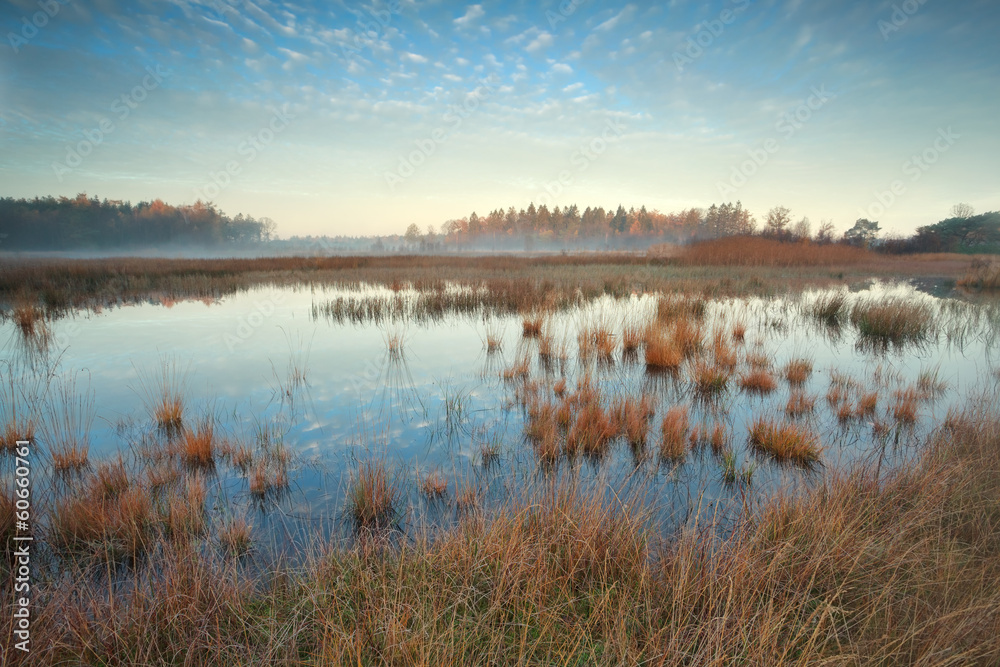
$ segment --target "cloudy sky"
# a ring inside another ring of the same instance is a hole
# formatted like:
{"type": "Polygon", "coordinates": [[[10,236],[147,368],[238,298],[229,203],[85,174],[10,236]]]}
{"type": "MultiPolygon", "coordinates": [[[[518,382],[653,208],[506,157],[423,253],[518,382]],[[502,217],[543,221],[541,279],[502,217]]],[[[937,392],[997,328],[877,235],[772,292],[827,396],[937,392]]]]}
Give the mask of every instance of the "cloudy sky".
{"type": "Polygon", "coordinates": [[[994,0],[852,2],[848,0],[747,0],[614,3],[586,0],[463,3],[410,0],[370,3],[249,0],[3,0],[0,11],[0,196],[73,195],[79,192],[114,199],[212,200],[225,211],[275,218],[281,234],[388,234],[498,207],[530,203],[645,206],[666,212],[738,199],[761,219],[770,207],[783,203],[797,217],[830,218],[841,231],[863,216],[901,233],[940,220],[957,201],[969,202],[979,211],[1000,209],[1000,4],[994,0]]]}

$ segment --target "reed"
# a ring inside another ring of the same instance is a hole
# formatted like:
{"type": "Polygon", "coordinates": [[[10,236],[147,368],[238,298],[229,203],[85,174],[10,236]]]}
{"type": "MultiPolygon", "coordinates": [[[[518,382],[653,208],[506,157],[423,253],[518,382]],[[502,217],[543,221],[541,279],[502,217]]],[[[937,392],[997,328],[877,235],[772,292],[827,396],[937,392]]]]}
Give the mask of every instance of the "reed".
{"type": "Polygon", "coordinates": [[[180,448],[183,459],[189,466],[213,466],[215,461],[215,445],[214,422],[209,418],[205,418],[193,429],[185,429],[181,437],[180,448]]]}
{"type": "Polygon", "coordinates": [[[848,310],[847,306],[848,298],[846,293],[842,291],[836,291],[819,295],[808,308],[809,314],[824,324],[830,327],[839,327],[847,318],[848,310]]]}
{"type": "Polygon", "coordinates": [[[935,313],[933,308],[927,302],[919,302],[900,297],[863,298],[855,302],[850,311],[850,321],[857,327],[860,335],[868,339],[884,342],[900,343],[924,340],[932,329],[935,313]]]}
{"type": "Polygon", "coordinates": [[[797,418],[810,413],[814,410],[816,398],[807,394],[803,391],[799,390],[793,390],[785,407],[785,414],[791,418],[797,418]]]}
{"type": "Polygon", "coordinates": [[[899,390],[894,393],[894,402],[891,409],[892,416],[896,423],[902,425],[913,425],[917,420],[918,410],[920,402],[920,395],[917,389],[911,387],[904,390],[899,390]]]}
{"type": "Polygon", "coordinates": [[[716,397],[726,391],[731,375],[729,371],[722,367],[700,360],[695,363],[693,371],[694,388],[697,395],[703,398],[711,398],[716,397]]]}
{"type": "Polygon", "coordinates": [[[423,477],[420,483],[420,491],[430,500],[439,500],[447,497],[448,485],[448,480],[438,471],[433,471],[423,477]]]}
{"type": "Polygon", "coordinates": [[[647,371],[656,372],[676,372],[683,362],[684,357],[682,349],[668,336],[656,331],[648,331],[645,336],[645,361],[647,371]]]}
{"type": "Polygon", "coordinates": [[[807,381],[813,370],[813,366],[810,360],[802,358],[798,358],[789,361],[784,368],[784,376],[789,385],[795,386],[799,386],[803,384],[807,381]]]}
{"type": "Polygon", "coordinates": [[[804,466],[810,466],[820,460],[821,448],[815,435],[805,427],[789,423],[779,424],[769,419],[761,417],[754,420],[750,428],[750,445],[756,449],[765,452],[778,461],[789,461],[804,466]]]}
{"type": "Polygon", "coordinates": [[[666,460],[678,461],[684,458],[687,450],[689,424],[687,407],[683,406],[674,406],[667,411],[661,425],[662,440],[660,449],[662,458],[666,460]]]}
{"type": "Polygon", "coordinates": [[[356,529],[372,530],[388,528],[398,523],[401,494],[394,481],[390,478],[385,460],[380,459],[360,462],[348,490],[347,499],[347,512],[356,529]]]}
{"type": "Polygon", "coordinates": [[[247,555],[253,549],[253,527],[245,514],[241,513],[224,521],[217,530],[217,538],[220,548],[227,554],[234,557],[241,557],[247,555]]]}
{"type": "Polygon", "coordinates": [[[777,388],[777,384],[773,376],[769,371],[760,369],[751,370],[743,374],[740,379],[740,387],[745,391],[762,395],[771,393],[777,388]]]}

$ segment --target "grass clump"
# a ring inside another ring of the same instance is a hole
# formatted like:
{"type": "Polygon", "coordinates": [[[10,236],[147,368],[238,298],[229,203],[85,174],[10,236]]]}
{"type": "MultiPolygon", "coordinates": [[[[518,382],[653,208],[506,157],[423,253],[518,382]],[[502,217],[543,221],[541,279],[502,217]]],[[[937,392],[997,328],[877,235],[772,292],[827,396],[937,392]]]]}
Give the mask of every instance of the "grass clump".
{"type": "Polygon", "coordinates": [[[777,388],[777,384],[772,374],[768,371],[764,369],[753,369],[742,375],[740,379],[740,385],[743,390],[750,393],[763,394],[768,394],[772,392],[777,388]]]}
{"type": "Polygon", "coordinates": [[[685,457],[687,449],[689,425],[688,411],[685,406],[674,406],[667,411],[661,425],[662,438],[661,443],[661,455],[664,460],[678,461],[685,457]]]}
{"type": "Polygon", "coordinates": [[[873,341],[889,343],[900,343],[924,340],[930,331],[935,313],[932,307],[927,303],[899,297],[859,299],[852,307],[850,313],[850,320],[857,328],[863,338],[873,341]]]}
{"type": "Polygon", "coordinates": [[[750,427],[750,443],[752,447],[768,454],[779,461],[789,461],[801,465],[808,466],[820,461],[821,448],[815,435],[804,427],[789,423],[777,424],[772,420],[764,418],[757,418],[750,427]]]}
{"type": "Polygon", "coordinates": [[[813,369],[812,361],[802,358],[798,358],[789,361],[784,368],[784,376],[788,383],[793,386],[800,386],[806,382],[811,374],[813,369]]]}
{"type": "Polygon", "coordinates": [[[401,493],[389,475],[385,461],[378,459],[368,461],[364,461],[359,464],[347,494],[347,513],[356,529],[374,530],[392,527],[398,523],[401,498],[401,493]]]}
{"type": "Polygon", "coordinates": [[[693,371],[693,380],[696,392],[700,398],[713,398],[726,391],[731,376],[730,371],[723,367],[700,360],[695,365],[693,371]]]}
{"type": "Polygon", "coordinates": [[[809,314],[824,324],[831,327],[838,327],[847,319],[847,304],[848,298],[846,293],[842,291],[830,292],[819,295],[808,308],[809,314]]]}

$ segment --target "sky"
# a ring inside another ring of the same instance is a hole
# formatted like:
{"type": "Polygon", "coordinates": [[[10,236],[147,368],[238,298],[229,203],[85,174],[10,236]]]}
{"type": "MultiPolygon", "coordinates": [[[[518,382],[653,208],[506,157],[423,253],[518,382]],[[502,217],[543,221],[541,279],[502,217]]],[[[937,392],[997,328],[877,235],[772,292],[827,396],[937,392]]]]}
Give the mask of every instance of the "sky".
{"type": "Polygon", "coordinates": [[[210,200],[230,216],[240,212],[275,219],[279,236],[388,234],[513,205],[644,206],[666,212],[739,200],[762,221],[770,207],[781,205],[816,224],[827,218],[842,232],[862,216],[879,222],[884,230],[904,234],[947,217],[952,205],[965,201],[981,212],[1000,209],[1000,2],[993,0],[854,2],[847,0],[728,0],[724,2],[458,2],[403,0],[370,3],[249,0],[3,0],[0,17],[0,196],[88,196],[136,201],[158,198],[177,205],[210,200]]]}

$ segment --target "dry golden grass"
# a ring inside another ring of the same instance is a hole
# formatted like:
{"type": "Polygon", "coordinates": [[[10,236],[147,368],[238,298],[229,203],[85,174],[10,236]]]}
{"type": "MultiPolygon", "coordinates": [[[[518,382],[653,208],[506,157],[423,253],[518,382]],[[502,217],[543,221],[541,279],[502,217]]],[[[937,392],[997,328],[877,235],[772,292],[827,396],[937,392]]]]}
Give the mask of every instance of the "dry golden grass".
{"type": "Polygon", "coordinates": [[[638,354],[638,351],[642,346],[645,334],[645,328],[637,324],[628,324],[624,326],[622,336],[622,350],[623,358],[630,358],[638,354]]]}
{"type": "Polygon", "coordinates": [[[553,391],[555,395],[560,398],[564,396],[566,391],[566,378],[560,378],[553,386],[553,391]]]}
{"type": "Polygon", "coordinates": [[[253,530],[251,524],[244,514],[240,514],[225,521],[217,528],[217,540],[223,551],[232,556],[240,557],[249,553],[253,545],[253,530]]]}
{"type": "Polygon", "coordinates": [[[669,336],[653,330],[646,332],[645,341],[645,361],[647,370],[654,372],[674,372],[678,370],[683,362],[684,356],[680,347],[669,336]]]}
{"type": "Polygon", "coordinates": [[[874,392],[865,392],[858,398],[856,408],[856,417],[861,418],[871,417],[876,413],[878,402],[878,391],[874,392]]]}
{"type": "Polygon", "coordinates": [[[650,427],[649,418],[653,412],[651,399],[645,396],[638,398],[624,396],[617,399],[612,408],[613,421],[617,426],[618,432],[622,434],[633,449],[645,449],[650,427]]]}
{"type": "Polygon", "coordinates": [[[896,343],[924,340],[932,328],[935,314],[933,308],[928,303],[900,297],[877,298],[862,299],[855,302],[850,311],[850,320],[858,329],[862,337],[873,340],[896,343]]]}
{"type": "Polygon", "coordinates": [[[505,369],[501,373],[501,377],[506,381],[510,381],[527,378],[530,373],[530,359],[525,355],[516,360],[513,365],[505,369]]]}
{"type": "Polygon", "coordinates": [[[760,266],[791,267],[845,266],[865,264],[875,264],[884,258],[866,250],[839,244],[818,245],[814,243],[784,242],[757,237],[728,237],[714,240],[698,242],[686,248],[680,259],[685,265],[702,266],[720,265],[731,266],[756,267],[760,266]]]}
{"type": "Polygon", "coordinates": [[[703,398],[713,398],[726,391],[731,375],[730,371],[725,368],[700,360],[695,363],[693,370],[693,380],[696,393],[703,398]]]}
{"type": "Polygon", "coordinates": [[[712,352],[715,363],[720,366],[732,370],[738,365],[738,355],[735,349],[731,345],[725,331],[718,329],[713,332],[712,339],[712,352]]]}
{"type": "Polygon", "coordinates": [[[746,323],[743,319],[739,319],[733,324],[732,331],[732,338],[735,343],[744,343],[747,327],[746,323]]]}
{"type": "Polygon", "coordinates": [[[179,445],[183,459],[188,465],[199,466],[210,466],[214,464],[215,458],[215,447],[214,424],[211,419],[206,418],[199,423],[195,429],[184,429],[179,445]]]}
{"type": "Polygon", "coordinates": [[[348,490],[347,499],[347,511],[356,529],[379,529],[391,527],[399,521],[401,494],[395,483],[390,477],[385,461],[378,459],[374,460],[360,462],[348,490]]]}
{"type": "Polygon", "coordinates": [[[911,425],[916,423],[920,401],[920,394],[915,388],[911,387],[904,390],[894,392],[894,402],[891,409],[892,416],[897,424],[906,425],[911,425]]]}
{"type": "MultiPolygon", "coordinates": [[[[643,507],[566,483],[550,487],[489,515],[467,514],[456,528],[432,537],[419,536],[388,549],[321,547],[301,565],[267,564],[258,574],[189,544],[167,545],[155,551],[155,566],[116,573],[132,579],[112,595],[83,570],[72,570],[57,587],[38,579],[33,590],[32,658],[40,664],[173,664],[179,655],[192,664],[300,664],[306,659],[325,664],[666,664],[679,661],[702,664],[994,665],[1000,655],[1000,597],[994,585],[1000,565],[996,526],[1000,511],[1000,426],[994,416],[966,414],[927,446],[914,466],[878,476],[874,468],[827,472],[812,485],[762,503],[728,527],[724,544],[710,526],[680,531],[662,546],[643,507]]],[[[474,487],[460,488],[464,509],[476,506],[474,487]]]]}
{"type": "Polygon", "coordinates": [[[566,451],[569,456],[573,456],[578,453],[593,457],[603,456],[607,451],[610,443],[616,434],[616,428],[608,414],[597,400],[589,400],[582,405],[578,411],[566,439],[566,451]]]}
{"type": "Polygon", "coordinates": [[[420,490],[428,499],[437,500],[447,497],[448,481],[439,471],[432,471],[420,481],[420,490]]]}
{"type": "Polygon", "coordinates": [[[526,338],[534,338],[539,336],[542,331],[544,321],[544,317],[538,314],[534,314],[529,316],[525,316],[522,320],[522,335],[526,338]]]}
{"type": "Polygon", "coordinates": [[[815,406],[816,398],[807,394],[800,390],[793,390],[785,407],[785,414],[792,418],[796,418],[812,412],[815,406]]]}
{"type": "Polygon", "coordinates": [[[769,371],[762,369],[751,370],[743,374],[740,379],[740,387],[746,392],[759,394],[768,394],[774,391],[777,387],[777,383],[772,375],[769,371]]]}
{"type": "Polygon", "coordinates": [[[662,438],[660,451],[663,459],[676,461],[684,458],[687,450],[689,422],[688,417],[688,409],[684,406],[674,406],[667,411],[661,425],[662,438]]]}
{"type": "Polygon", "coordinates": [[[808,379],[812,372],[813,368],[811,360],[799,358],[788,361],[784,369],[784,377],[790,385],[797,386],[804,384],[808,379]]]}
{"type": "Polygon", "coordinates": [[[790,423],[778,424],[772,420],[764,418],[757,418],[750,427],[750,442],[751,446],[768,454],[779,461],[788,461],[807,466],[819,461],[820,455],[822,450],[815,435],[805,427],[790,423]]]}

